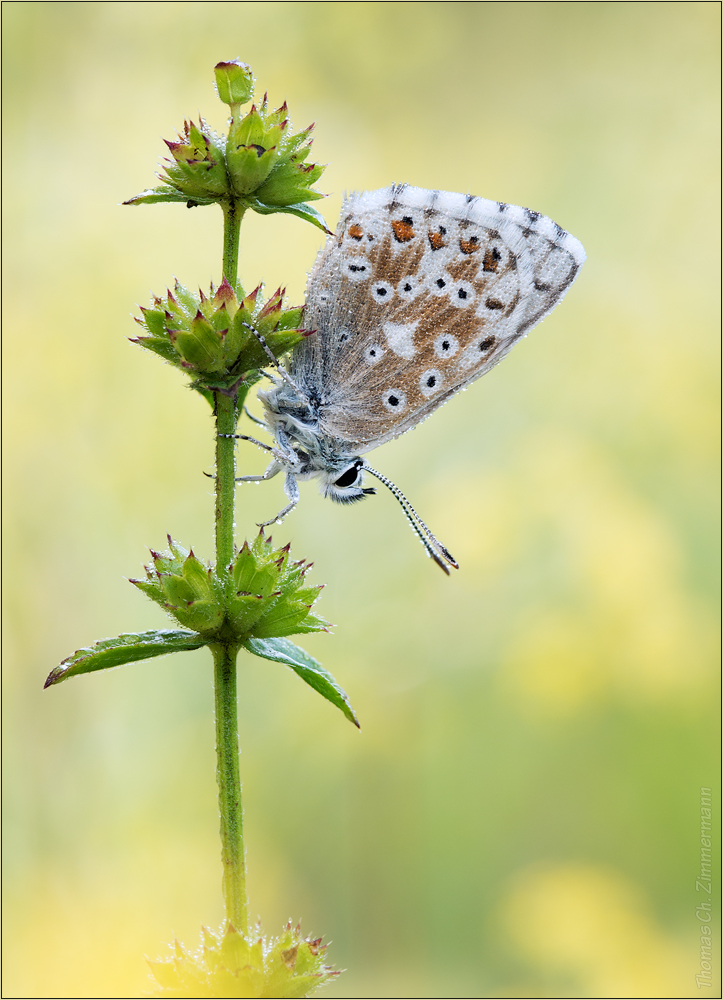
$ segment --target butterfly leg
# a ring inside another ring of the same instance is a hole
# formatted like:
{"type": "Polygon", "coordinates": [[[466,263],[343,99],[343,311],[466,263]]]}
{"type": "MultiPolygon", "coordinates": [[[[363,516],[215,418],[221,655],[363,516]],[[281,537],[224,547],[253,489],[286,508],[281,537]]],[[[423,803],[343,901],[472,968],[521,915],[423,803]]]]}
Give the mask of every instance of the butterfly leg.
{"type": "Polygon", "coordinates": [[[236,482],[256,482],[267,481],[280,472],[283,466],[281,464],[275,457],[262,475],[252,475],[236,477],[236,482]]]}
{"type": "Polygon", "coordinates": [[[280,376],[298,393],[300,393],[299,387],[295,384],[277,358],[272,352],[265,339],[254,327],[249,324],[242,324],[250,331],[257,340],[269,358],[276,368],[280,376]]]}
{"type": "Polygon", "coordinates": [[[286,515],[290,513],[295,508],[299,501],[300,497],[298,486],[294,473],[289,471],[286,475],[284,490],[290,502],[287,506],[282,509],[275,517],[265,522],[258,523],[258,526],[262,528],[275,523],[280,523],[286,515]]]}
{"type": "Polygon", "coordinates": [[[268,430],[266,423],[252,414],[244,404],[243,409],[248,418],[255,423],[263,428],[268,430]]]}
{"type": "Polygon", "coordinates": [[[270,452],[275,451],[272,447],[250,436],[239,434],[219,434],[217,437],[244,440],[254,444],[263,449],[270,452]]]}

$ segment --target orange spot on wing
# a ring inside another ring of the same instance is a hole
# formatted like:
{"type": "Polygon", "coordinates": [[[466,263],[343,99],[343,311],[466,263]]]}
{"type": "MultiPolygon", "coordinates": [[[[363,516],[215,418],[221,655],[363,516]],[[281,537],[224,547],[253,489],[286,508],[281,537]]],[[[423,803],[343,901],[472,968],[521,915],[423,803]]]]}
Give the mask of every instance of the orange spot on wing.
{"type": "Polygon", "coordinates": [[[483,261],[483,271],[488,272],[497,272],[499,262],[501,255],[494,247],[486,250],[483,261]]]}
{"type": "Polygon", "coordinates": [[[460,240],[460,250],[465,254],[469,255],[477,251],[480,247],[479,241],[478,237],[474,236],[467,240],[460,240]]]}
{"type": "Polygon", "coordinates": [[[403,220],[392,221],[392,227],[396,240],[402,243],[407,242],[413,239],[415,234],[414,235],[413,225],[403,220]]]}
{"type": "Polygon", "coordinates": [[[440,233],[430,233],[428,236],[430,245],[433,250],[437,250],[443,248],[445,245],[443,237],[440,233]]]}
{"type": "Polygon", "coordinates": [[[363,237],[363,231],[358,224],[354,224],[349,227],[348,232],[351,237],[359,242],[363,237]]]}

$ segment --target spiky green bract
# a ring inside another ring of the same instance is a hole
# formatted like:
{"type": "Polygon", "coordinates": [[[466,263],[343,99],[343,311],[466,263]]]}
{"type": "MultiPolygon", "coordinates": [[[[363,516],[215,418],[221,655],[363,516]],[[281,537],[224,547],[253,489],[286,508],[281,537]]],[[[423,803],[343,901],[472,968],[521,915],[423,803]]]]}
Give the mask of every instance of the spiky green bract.
{"type": "Polygon", "coordinates": [[[330,624],[311,611],[324,585],[308,586],[305,580],[312,564],[290,559],[290,545],[277,549],[262,531],[250,545],[247,541],[240,550],[234,549],[233,561],[219,572],[168,536],[169,550],[162,553],[151,551],[152,561],[146,568],[146,579],[130,581],[183,626],[183,630],[156,630],[104,639],[71,655],[52,671],[44,684],[47,688],[71,677],[169,653],[194,650],[203,646],[223,646],[236,652],[242,648],[262,659],[283,664],[340,711],[358,728],[359,722],[343,688],[317,660],[289,640],[289,635],[328,630],[330,624]]]}
{"type": "Polygon", "coordinates": [[[326,949],[320,939],[303,938],[298,924],[294,929],[290,920],[279,938],[266,939],[257,927],[255,934],[243,935],[228,924],[216,933],[202,927],[202,946],[195,952],[189,952],[176,940],[172,958],[148,962],[155,982],[152,996],[167,998],[302,998],[310,996],[340,973],[324,964],[326,949]]]}
{"type": "Polygon", "coordinates": [[[243,381],[248,385],[258,378],[257,370],[270,360],[254,331],[259,334],[276,357],[280,357],[313,332],[300,327],[303,314],[303,307],[282,308],[285,290],[277,289],[264,303],[261,284],[246,296],[239,284],[234,289],[225,277],[217,288],[212,284],[208,296],[201,292],[193,294],[176,281],[173,291],[168,291],[165,298],[155,297],[150,308],[141,308],[142,316],[135,319],[145,332],[132,341],[152,351],[193,377],[192,386],[202,392],[227,389],[243,381]]]}
{"type": "Polygon", "coordinates": [[[204,564],[194,554],[175,542],[168,535],[170,551],[161,553],[151,550],[152,563],[145,567],[147,576],[145,581],[134,580],[130,581],[154,601],[162,606],[179,624],[198,633],[208,641],[218,636],[224,624],[225,612],[223,597],[223,587],[210,566],[204,564]]]}
{"type": "Polygon", "coordinates": [[[225,160],[225,138],[213,132],[203,118],[199,118],[199,126],[190,120],[184,123],[182,132],[178,133],[177,141],[164,140],[172,156],[164,162],[163,173],[158,175],[161,184],[127,200],[124,204],[134,205],[167,202],[184,202],[190,207],[219,203],[231,195],[225,160]]]}
{"type": "Polygon", "coordinates": [[[266,95],[257,108],[255,104],[243,118],[232,122],[227,138],[226,159],[231,186],[234,194],[244,199],[250,208],[260,205],[269,208],[285,207],[322,198],[323,194],[311,188],[325,170],[323,165],[306,163],[311,150],[313,124],[297,134],[293,133],[286,102],[277,109],[271,111],[266,95]]]}
{"type": "Polygon", "coordinates": [[[170,550],[162,553],[152,552],[152,562],[146,568],[147,579],[130,581],[167,611],[179,624],[200,634],[208,642],[230,642],[240,646],[252,638],[263,639],[328,630],[329,624],[311,611],[323,585],[307,586],[305,578],[312,565],[304,561],[292,562],[289,556],[290,545],[274,549],[271,538],[264,538],[262,531],[250,546],[246,541],[241,550],[236,550],[233,563],[219,572],[212,566],[203,564],[196,556],[169,537],[170,550]]]}
{"type": "Polygon", "coordinates": [[[231,118],[228,136],[216,135],[201,117],[197,126],[193,121],[186,121],[176,141],[165,141],[173,159],[166,160],[159,178],[162,184],[127,200],[124,204],[149,204],[161,202],[184,202],[190,207],[203,205],[236,203],[240,211],[250,208],[261,214],[286,213],[301,217],[329,233],[322,216],[308,203],[326,196],[312,187],[325,169],[324,165],[306,162],[311,150],[313,124],[294,134],[286,102],[274,110],[269,108],[267,95],[242,118],[238,109],[253,96],[254,79],[250,67],[238,60],[219,63],[215,68],[216,86],[220,99],[230,106],[231,118]]]}
{"type": "Polygon", "coordinates": [[[318,599],[323,585],[307,587],[305,579],[313,564],[301,560],[295,562],[290,559],[290,545],[274,549],[271,537],[265,538],[263,528],[250,545],[247,541],[236,554],[227,579],[227,604],[229,620],[235,632],[244,642],[251,638],[266,639],[329,629],[329,623],[311,613],[312,604],[318,599]]]}

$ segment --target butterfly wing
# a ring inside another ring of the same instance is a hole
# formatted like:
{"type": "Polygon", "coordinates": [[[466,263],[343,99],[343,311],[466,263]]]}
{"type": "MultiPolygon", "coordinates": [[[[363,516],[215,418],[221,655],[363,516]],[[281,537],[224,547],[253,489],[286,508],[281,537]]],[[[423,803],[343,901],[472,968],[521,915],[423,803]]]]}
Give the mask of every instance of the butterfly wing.
{"type": "Polygon", "coordinates": [[[463,195],[399,185],[351,196],[345,201],[337,231],[318,256],[308,283],[305,325],[318,332],[295,350],[291,375],[320,403],[321,431],[365,451],[405,432],[500,361],[517,342],[562,299],[586,257],[581,243],[549,219],[527,209],[463,195]]]}

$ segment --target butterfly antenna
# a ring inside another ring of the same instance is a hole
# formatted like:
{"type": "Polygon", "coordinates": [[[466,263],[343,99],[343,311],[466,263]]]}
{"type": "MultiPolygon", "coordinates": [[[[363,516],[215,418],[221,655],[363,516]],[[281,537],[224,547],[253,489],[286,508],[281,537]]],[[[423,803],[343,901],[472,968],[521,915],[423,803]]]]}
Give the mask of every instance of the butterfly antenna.
{"type": "Polygon", "coordinates": [[[404,511],[408,521],[423,545],[427,553],[445,573],[449,576],[448,562],[454,569],[459,569],[458,563],[422,520],[400,489],[390,480],[364,462],[363,469],[373,475],[387,487],[397,500],[404,511]]]}
{"type": "Polygon", "coordinates": [[[264,337],[251,325],[247,323],[241,324],[248,329],[257,340],[269,358],[276,368],[280,376],[298,393],[300,393],[299,387],[295,384],[268,345],[264,337]]]}

